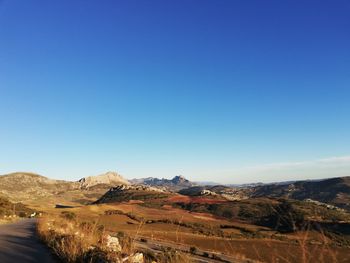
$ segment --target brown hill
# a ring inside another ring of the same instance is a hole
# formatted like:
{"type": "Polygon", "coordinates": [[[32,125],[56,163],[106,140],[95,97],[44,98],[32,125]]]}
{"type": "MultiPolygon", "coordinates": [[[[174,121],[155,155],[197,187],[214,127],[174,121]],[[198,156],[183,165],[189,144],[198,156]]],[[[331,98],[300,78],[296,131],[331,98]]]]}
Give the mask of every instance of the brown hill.
{"type": "Polygon", "coordinates": [[[59,192],[72,190],[77,187],[77,183],[70,182],[58,180],[53,180],[37,174],[17,172],[18,173],[14,173],[0,176],[0,194],[7,197],[10,200],[16,202],[20,202],[38,199],[55,195],[59,193],[59,192]]]}
{"type": "Polygon", "coordinates": [[[18,172],[0,176],[0,195],[5,197],[14,202],[22,202],[26,204],[48,204],[53,206],[57,204],[67,204],[72,205],[77,203],[82,204],[89,203],[99,198],[109,189],[114,186],[127,183],[127,181],[117,174],[110,172],[102,175],[83,178],[77,182],[50,179],[46,177],[32,173],[18,172]]]}
{"type": "Polygon", "coordinates": [[[332,178],[323,180],[313,181],[299,181],[291,183],[285,184],[273,184],[258,186],[253,188],[250,197],[278,197],[289,198],[299,200],[304,200],[309,199],[314,200],[325,203],[330,204],[346,209],[350,212],[350,177],[341,177],[337,178],[332,178]]]}
{"type": "Polygon", "coordinates": [[[143,185],[121,185],[112,188],[96,201],[97,204],[103,203],[126,202],[124,201],[137,200],[144,201],[154,199],[160,199],[168,197],[172,194],[168,192],[168,191],[154,187],[143,185]]]}

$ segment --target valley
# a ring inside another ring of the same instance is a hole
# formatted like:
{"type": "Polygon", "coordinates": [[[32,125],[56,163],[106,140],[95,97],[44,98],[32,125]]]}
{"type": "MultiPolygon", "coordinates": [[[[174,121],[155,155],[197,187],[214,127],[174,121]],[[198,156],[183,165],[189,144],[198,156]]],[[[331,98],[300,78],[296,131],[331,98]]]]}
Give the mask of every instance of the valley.
{"type": "Polygon", "coordinates": [[[3,217],[10,215],[14,203],[24,211],[18,210],[16,217],[27,217],[34,212],[50,222],[60,222],[64,219],[75,224],[87,224],[103,229],[103,233],[132,240],[132,250],[143,253],[145,262],[163,262],[161,258],[178,250],[195,262],[331,262],[349,262],[350,235],[349,190],[349,177],[328,179],[320,181],[309,181],[280,184],[230,187],[222,185],[210,186],[203,186],[193,183],[182,177],[176,177],[172,180],[165,179],[149,180],[144,184],[140,181],[128,181],[115,172],[108,173],[73,182],[52,180],[38,175],[23,173],[17,173],[0,176],[0,193],[4,201],[0,204],[3,217]]]}

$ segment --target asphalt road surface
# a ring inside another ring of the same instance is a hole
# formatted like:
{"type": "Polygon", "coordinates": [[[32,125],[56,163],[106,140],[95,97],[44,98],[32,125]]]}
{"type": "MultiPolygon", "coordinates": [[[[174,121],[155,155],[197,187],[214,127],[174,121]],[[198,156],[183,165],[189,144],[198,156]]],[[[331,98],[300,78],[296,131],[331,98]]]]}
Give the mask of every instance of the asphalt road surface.
{"type": "Polygon", "coordinates": [[[52,255],[47,247],[42,243],[41,243],[36,234],[36,219],[25,219],[18,222],[10,224],[0,225],[0,262],[3,263],[58,263],[52,255]]]}
{"type": "Polygon", "coordinates": [[[226,255],[219,253],[209,251],[205,251],[198,248],[197,249],[195,254],[189,253],[190,246],[183,244],[179,244],[158,240],[151,240],[144,237],[143,239],[147,239],[147,242],[140,241],[141,239],[135,240],[136,248],[142,248],[150,250],[156,254],[162,252],[164,248],[170,247],[177,250],[177,251],[181,251],[187,253],[194,262],[199,263],[248,263],[248,260],[238,259],[232,256],[226,255]],[[205,252],[209,255],[209,257],[203,256],[205,252]],[[217,258],[211,258],[214,254],[217,258]]]}

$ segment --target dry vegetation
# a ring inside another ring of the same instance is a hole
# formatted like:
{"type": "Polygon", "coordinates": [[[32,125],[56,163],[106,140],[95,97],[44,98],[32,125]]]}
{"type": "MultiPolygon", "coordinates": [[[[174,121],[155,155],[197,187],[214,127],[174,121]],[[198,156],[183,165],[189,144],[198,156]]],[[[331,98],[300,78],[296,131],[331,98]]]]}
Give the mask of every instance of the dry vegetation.
{"type": "Polygon", "coordinates": [[[60,216],[48,216],[44,217],[39,220],[37,229],[39,235],[46,244],[50,247],[59,258],[66,262],[84,262],[86,257],[90,257],[92,262],[101,257],[106,257],[108,253],[103,253],[105,242],[104,243],[103,229],[93,224],[80,222],[75,219],[75,214],[68,212],[69,213],[64,213],[60,216]]]}
{"type": "Polygon", "coordinates": [[[22,218],[30,217],[34,212],[38,213],[32,209],[29,208],[21,203],[15,203],[11,202],[6,198],[0,196],[0,224],[3,224],[12,223],[21,219],[22,218]]]}
{"type": "MultiPolygon", "coordinates": [[[[72,209],[81,220],[96,222],[104,226],[105,231],[115,233],[121,231],[132,237],[143,237],[150,242],[164,242],[175,248],[178,243],[188,250],[194,246],[201,255],[205,252],[212,256],[214,252],[232,257],[243,261],[249,259],[262,262],[341,262],[350,262],[349,253],[349,244],[346,234],[348,223],[336,223],[337,229],[331,229],[326,223],[335,227],[333,223],[326,222],[321,224],[306,220],[305,222],[301,221],[298,211],[301,204],[297,203],[296,208],[285,205],[280,206],[278,202],[273,201],[272,214],[263,215],[267,222],[278,222],[279,228],[255,224],[240,219],[220,217],[207,212],[189,211],[169,205],[162,204],[158,206],[153,202],[143,203],[126,202],[104,205],[94,205],[72,209]],[[275,217],[282,212],[287,210],[285,218],[275,217]],[[293,224],[293,220],[299,220],[299,224],[293,224]]],[[[241,210],[249,214],[255,210],[260,201],[254,199],[250,207],[246,200],[241,210]]],[[[319,218],[323,218],[326,210],[321,209],[319,218]]],[[[307,217],[315,218],[315,214],[306,214],[307,217]]],[[[309,209],[310,203],[302,209],[309,209]]],[[[334,212],[328,211],[332,216],[334,212]]]]}
{"type": "MultiPolygon", "coordinates": [[[[38,231],[41,237],[64,262],[131,262],[134,254],[142,252],[145,262],[187,262],[199,257],[210,262],[266,262],[307,263],[350,262],[350,214],[347,208],[348,202],[349,178],[334,179],[323,182],[314,182],[324,190],[313,191],[313,182],[299,183],[293,188],[288,185],[254,187],[254,196],[243,189],[244,199],[236,200],[228,200],[219,194],[199,195],[191,192],[199,188],[193,187],[188,196],[175,193],[151,190],[148,186],[123,187],[122,191],[106,191],[109,185],[97,185],[87,189],[79,187],[79,183],[73,182],[54,181],[37,175],[20,173],[1,177],[1,193],[8,194],[9,200],[0,197],[0,219],[13,220],[13,217],[28,217],[34,211],[43,211],[45,215],[38,223],[38,231]],[[296,199],[292,199],[285,195],[292,189],[296,199]],[[121,247],[110,245],[115,236],[121,247]],[[24,199],[25,204],[15,203],[24,199]],[[333,190],[327,190],[331,182],[333,190]],[[302,192],[304,186],[309,190],[302,192]],[[175,253],[176,249],[182,253],[175,253]]],[[[232,191],[226,187],[216,186],[209,188],[213,191],[232,191]]]]}
{"type": "MultiPolygon", "coordinates": [[[[104,262],[121,260],[138,252],[142,252],[146,262],[185,262],[190,260],[194,255],[229,262],[248,262],[248,259],[255,262],[285,262],[289,263],[306,262],[350,262],[350,215],[345,209],[332,209],[321,203],[300,201],[290,199],[263,197],[232,201],[216,196],[186,196],[173,193],[160,193],[153,191],[136,191],[128,190],[114,196],[110,203],[83,205],[90,200],[90,204],[102,195],[103,187],[99,186],[88,190],[67,189],[63,191],[57,186],[52,190],[52,186],[44,179],[34,176],[37,180],[38,187],[44,185],[52,195],[26,202],[34,211],[45,211],[46,216],[40,219],[38,231],[42,238],[64,262],[104,262]],[[122,246],[121,251],[111,251],[108,245],[108,235],[117,236],[122,246]],[[148,251],[151,244],[161,245],[161,249],[148,251]],[[184,254],[175,253],[174,249],[181,250],[184,254]],[[65,204],[55,209],[56,204],[65,204]]],[[[13,213],[13,205],[3,201],[3,210],[0,214],[13,213]]],[[[31,188],[37,187],[30,176],[31,188]]],[[[17,213],[26,211],[17,206],[17,213]]]]}
{"type": "Polygon", "coordinates": [[[64,211],[58,215],[47,215],[39,220],[37,228],[38,233],[41,238],[63,262],[130,262],[136,263],[141,262],[155,262],[162,263],[171,262],[169,263],[182,262],[188,263],[192,262],[189,256],[183,253],[179,253],[171,249],[166,249],[163,253],[158,255],[146,250],[139,251],[134,245],[135,239],[120,231],[114,236],[109,235],[104,226],[96,222],[86,221],[82,221],[74,212],[64,211]]]}

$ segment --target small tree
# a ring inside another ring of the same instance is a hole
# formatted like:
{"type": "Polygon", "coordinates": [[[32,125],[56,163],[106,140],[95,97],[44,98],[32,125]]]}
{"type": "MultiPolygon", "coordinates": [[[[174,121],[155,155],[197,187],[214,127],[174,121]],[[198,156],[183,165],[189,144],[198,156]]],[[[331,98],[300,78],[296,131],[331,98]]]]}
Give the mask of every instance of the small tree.
{"type": "Polygon", "coordinates": [[[23,217],[22,218],[27,216],[25,212],[21,211],[20,213],[19,211],[19,217],[23,217]]]}
{"type": "Polygon", "coordinates": [[[197,250],[197,248],[193,246],[191,247],[190,248],[190,253],[192,254],[196,254],[197,250]]]}

